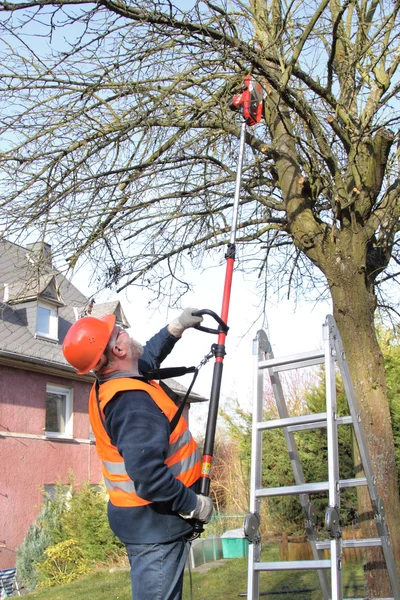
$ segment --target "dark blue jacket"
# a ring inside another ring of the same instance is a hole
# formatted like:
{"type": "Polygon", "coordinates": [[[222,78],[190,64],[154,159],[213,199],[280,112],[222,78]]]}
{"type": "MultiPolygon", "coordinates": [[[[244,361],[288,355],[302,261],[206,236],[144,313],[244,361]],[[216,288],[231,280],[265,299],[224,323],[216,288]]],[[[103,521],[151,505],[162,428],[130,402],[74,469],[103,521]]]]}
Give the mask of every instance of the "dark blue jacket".
{"type": "MultiPolygon", "coordinates": [[[[120,540],[127,544],[158,543],[172,541],[192,531],[191,523],[179,516],[180,512],[189,513],[196,507],[196,491],[188,488],[174,477],[164,462],[168,450],[170,430],[168,420],[148,394],[142,391],[125,391],[117,394],[105,407],[105,423],[107,432],[113,443],[123,457],[128,474],[134,480],[137,494],[153,503],[142,507],[116,507],[109,502],[108,515],[111,528],[120,540]]],[[[145,344],[143,355],[139,361],[139,368],[141,372],[160,367],[161,362],[172,350],[177,340],[165,327],[145,344]]]]}

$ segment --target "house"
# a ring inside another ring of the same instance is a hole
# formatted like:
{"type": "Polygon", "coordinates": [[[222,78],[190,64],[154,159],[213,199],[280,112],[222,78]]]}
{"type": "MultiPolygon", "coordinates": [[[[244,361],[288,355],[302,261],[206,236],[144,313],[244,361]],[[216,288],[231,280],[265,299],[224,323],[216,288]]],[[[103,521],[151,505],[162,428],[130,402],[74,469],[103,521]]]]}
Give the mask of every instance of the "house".
{"type": "MultiPolygon", "coordinates": [[[[0,446],[1,466],[0,489],[0,569],[15,567],[16,549],[21,544],[28,529],[39,513],[43,489],[52,490],[57,481],[66,481],[71,470],[79,483],[88,481],[95,486],[101,480],[101,469],[90,430],[87,408],[88,395],[93,381],[93,375],[78,376],[64,358],[61,349],[64,338],[71,324],[88,312],[89,302],[52,264],[51,249],[47,244],[34,244],[24,247],[0,239],[0,446]]],[[[93,305],[92,314],[97,317],[112,312],[121,326],[128,328],[129,324],[119,301],[93,305]]],[[[186,388],[169,379],[168,384],[181,397],[186,388]]],[[[191,393],[190,401],[203,401],[200,396],[191,393]]]]}

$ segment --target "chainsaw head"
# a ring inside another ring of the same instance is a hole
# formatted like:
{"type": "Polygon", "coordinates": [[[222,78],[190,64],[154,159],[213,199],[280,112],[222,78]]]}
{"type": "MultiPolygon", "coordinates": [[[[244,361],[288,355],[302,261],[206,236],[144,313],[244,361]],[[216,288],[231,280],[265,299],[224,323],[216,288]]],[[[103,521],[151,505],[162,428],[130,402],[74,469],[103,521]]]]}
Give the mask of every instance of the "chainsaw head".
{"type": "Polygon", "coordinates": [[[263,91],[260,84],[254,80],[250,74],[248,74],[245,79],[241,93],[233,97],[230,103],[230,108],[233,110],[238,111],[242,110],[244,119],[247,125],[252,126],[260,122],[262,117],[263,101],[263,91]]]}

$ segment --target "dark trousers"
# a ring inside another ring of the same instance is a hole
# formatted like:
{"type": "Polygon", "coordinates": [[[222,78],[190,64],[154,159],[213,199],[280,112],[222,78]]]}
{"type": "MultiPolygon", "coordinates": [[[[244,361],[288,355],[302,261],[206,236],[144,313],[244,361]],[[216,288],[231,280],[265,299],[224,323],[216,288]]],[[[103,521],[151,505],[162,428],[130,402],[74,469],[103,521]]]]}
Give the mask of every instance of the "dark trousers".
{"type": "Polygon", "coordinates": [[[183,575],[190,544],[183,538],[172,542],[157,544],[127,544],[126,547],[129,560],[133,600],[182,600],[183,575]]]}

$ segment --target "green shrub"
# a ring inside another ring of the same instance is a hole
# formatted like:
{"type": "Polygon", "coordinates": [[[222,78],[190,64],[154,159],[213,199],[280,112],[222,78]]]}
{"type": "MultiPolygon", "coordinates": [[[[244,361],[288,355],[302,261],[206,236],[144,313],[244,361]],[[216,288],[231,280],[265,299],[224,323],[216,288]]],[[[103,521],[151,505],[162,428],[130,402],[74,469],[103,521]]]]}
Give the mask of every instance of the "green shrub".
{"type": "Polygon", "coordinates": [[[42,559],[45,550],[49,543],[49,538],[47,533],[40,525],[40,516],[37,521],[30,526],[28,531],[22,544],[17,550],[16,566],[19,580],[22,585],[29,590],[34,589],[37,584],[38,578],[36,563],[42,559]]]}
{"type": "Polygon", "coordinates": [[[60,483],[56,485],[55,494],[53,498],[45,491],[42,492],[43,498],[43,503],[39,515],[34,523],[30,527],[21,546],[17,550],[17,559],[16,563],[19,580],[23,586],[30,590],[34,589],[38,582],[38,570],[37,565],[41,563],[45,558],[45,550],[50,546],[55,544],[62,539],[62,532],[61,515],[67,510],[67,493],[70,488],[70,484],[66,485],[60,483]]]}
{"type": "Polygon", "coordinates": [[[84,558],[93,562],[103,562],[119,553],[122,554],[123,545],[112,532],[108,524],[106,495],[105,491],[95,489],[87,483],[80,486],[74,486],[71,491],[71,495],[68,500],[66,509],[61,513],[59,523],[61,527],[60,540],[74,539],[82,550],[84,558]]]}
{"type": "Polygon", "coordinates": [[[33,524],[30,526],[22,544],[17,550],[16,566],[20,583],[30,591],[36,587],[38,579],[38,573],[36,565],[43,559],[46,548],[54,542],[56,534],[59,529],[59,517],[64,507],[59,497],[56,503],[44,491],[43,496],[43,504],[39,515],[33,524]]]}
{"type": "Polygon", "coordinates": [[[36,566],[39,574],[39,580],[38,587],[48,587],[70,583],[81,576],[90,572],[90,563],[84,556],[84,554],[77,541],[73,539],[68,539],[46,549],[44,553],[44,560],[40,561],[36,566]]]}
{"type": "Polygon", "coordinates": [[[71,473],[67,485],[60,483],[56,485],[54,497],[50,497],[47,493],[43,491],[43,504],[39,517],[30,528],[21,546],[17,552],[17,567],[21,583],[30,590],[37,586],[40,577],[40,586],[45,587],[58,584],[60,576],[64,583],[71,581],[72,573],[82,574],[99,564],[120,560],[125,554],[123,545],[114,535],[108,526],[106,494],[104,490],[95,489],[88,483],[77,485],[71,473]]]}

